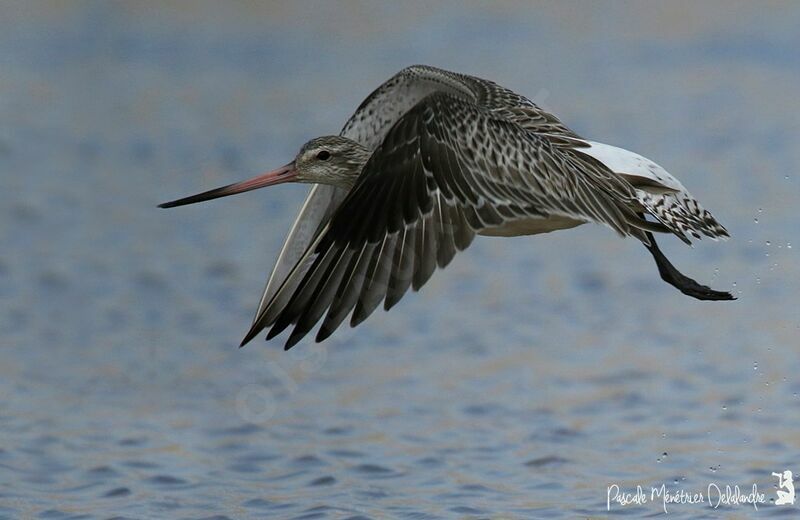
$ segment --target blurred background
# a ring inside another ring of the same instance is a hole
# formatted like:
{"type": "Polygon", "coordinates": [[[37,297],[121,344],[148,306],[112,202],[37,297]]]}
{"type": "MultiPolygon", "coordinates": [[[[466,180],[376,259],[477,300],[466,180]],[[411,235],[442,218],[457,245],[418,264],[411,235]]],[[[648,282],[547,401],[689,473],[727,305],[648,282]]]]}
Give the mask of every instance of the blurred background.
{"type": "MultiPolygon", "coordinates": [[[[188,2],[0,2],[0,518],[487,518],[605,516],[607,487],[661,486],[703,493],[710,482],[758,489],[774,500],[777,471],[800,469],[799,263],[800,139],[800,4],[789,2],[436,2],[188,2]],[[524,239],[479,239],[418,294],[317,346],[306,341],[284,354],[281,341],[236,347],[249,326],[264,282],[307,188],[289,185],[171,211],[155,209],[160,202],[242,179],[286,163],[311,136],[336,133],[365,96],[396,71],[417,62],[489,78],[534,99],[583,136],[631,149],[653,159],[679,178],[733,234],[725,244],[703,241],[690,248],[672,238],[660,242],[677,267],[703,283],[736,292],[738,302],[695,302],[662,282],[646,249],[597,225],[524,239]]],[[[685,504],[669,508],[676,517],[751,516],[752,506],[722,508],[685,504]]],[[[611,514],[659,514],[660,505],[612,506],[611,514]]],[[[768,503],[761,514],[793,513],[768,503]]]]}

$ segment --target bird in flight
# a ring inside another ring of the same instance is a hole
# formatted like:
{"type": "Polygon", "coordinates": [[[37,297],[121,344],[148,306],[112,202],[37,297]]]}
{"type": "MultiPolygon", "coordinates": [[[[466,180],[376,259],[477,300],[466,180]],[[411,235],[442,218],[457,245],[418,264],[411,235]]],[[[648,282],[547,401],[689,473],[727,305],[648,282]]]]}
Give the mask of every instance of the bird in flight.
{"type": "Polygon", "coordinates": [[[530,235],[571,228],[589,222],[605,225],[621,236],[637,238],[653,256],[662,279],[686,294],[699,300],[733,300],[732,294],[707,287],[680,273],[660,251],[653,233],[670,233],[689,244],[691,238],[728,239],[728,232],[672,175],[652,161],[633,152],[580,137],[558,119],[524,97],[491,81],[418,64],[401,70],[371,93],[351,116],[338,136],[318,137],[307,142],[289,164],[251,179],[159,205],[165,209],[288,182],[313,184],[278,257],[243,345],[268,328],[267,340],[293,326],[285,347],[287,351],[322,321],[315,340],[327,339],[349,314],[351,327],[360,324],[382,302],[387,311],[410,289],[420,290],[437,268],[446,267],[456,253],[467,248],[476,235],[501,236],[530,235]]]}

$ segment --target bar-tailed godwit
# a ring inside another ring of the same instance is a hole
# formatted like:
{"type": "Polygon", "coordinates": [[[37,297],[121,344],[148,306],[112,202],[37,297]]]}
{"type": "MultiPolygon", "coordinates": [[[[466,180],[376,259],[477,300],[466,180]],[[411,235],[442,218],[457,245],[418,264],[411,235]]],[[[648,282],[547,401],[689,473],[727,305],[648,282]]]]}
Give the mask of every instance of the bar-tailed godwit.
{"type": "Polygon", "coordinates": [[[314,184],[288,236],[269,279],[251,327],[242,346],[269,326],[268,340],[290,326],[295,326],[284,348],[291,348],[322,319],[316,339],[322,342],[351,314],[351,327],[361,323],[383,301],[387,311],[410,289],[422,288],[437,267],[444,268],[457,252],[469,247],[475,235],[502,236],[530,235],[570,228],[589,222],[604,224],[621,236],[637,238],[653,255],[662,278],[689,296],[703,300],[731,300],[731,293],[712,290],[681,274],[659,250],[652,232],[670,233],[690,244],[690,237],[728,238],[728,233],[679,181],[654,162],[632,152],[579,137],[554,116],[522,96],[487,80],[426,66],[411,66],[397,73],[368,96],[345,125],[339,136],[316,137],[304,145],[290,164],[249,180],[160,205],[170,208],[287,182],[314,184]]]}

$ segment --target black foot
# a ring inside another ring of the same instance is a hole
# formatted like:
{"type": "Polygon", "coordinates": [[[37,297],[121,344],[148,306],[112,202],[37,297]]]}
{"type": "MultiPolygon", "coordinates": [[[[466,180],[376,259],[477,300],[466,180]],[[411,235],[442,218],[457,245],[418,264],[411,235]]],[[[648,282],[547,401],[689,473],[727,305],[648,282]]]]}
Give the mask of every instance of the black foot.
{"type": "Polygon", "coordinates": [[[646,233],[651,243],[647,248],[653,256],[658,267],[662,279],[666,282],[674,286],[684,294],[700,300],[733,300],[737,299],[731,293],[723,291],[716,291],[707,286],[700,284],[694,280],[684,275],[673,266],[657,246],[654,236],[649,232],[646,233]]]}

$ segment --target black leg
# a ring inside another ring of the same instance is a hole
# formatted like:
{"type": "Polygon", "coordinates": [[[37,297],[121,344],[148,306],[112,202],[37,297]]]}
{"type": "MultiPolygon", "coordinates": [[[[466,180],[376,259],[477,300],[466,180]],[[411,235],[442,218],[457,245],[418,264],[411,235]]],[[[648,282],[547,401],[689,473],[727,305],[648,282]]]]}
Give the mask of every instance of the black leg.
{"type": "Polygon", "coordinates": [[[707,286],[700,284],[694,280],[684,275],[674,267],[659,249],[652,233],[648,232],[646,233],[651,244],[647,248],[653,256],[658,267],[662,279],[672,285],[685,294],[700,300],[733,300],[737,299],[731,293],[723,291],[716,291],[707,286]]]}

